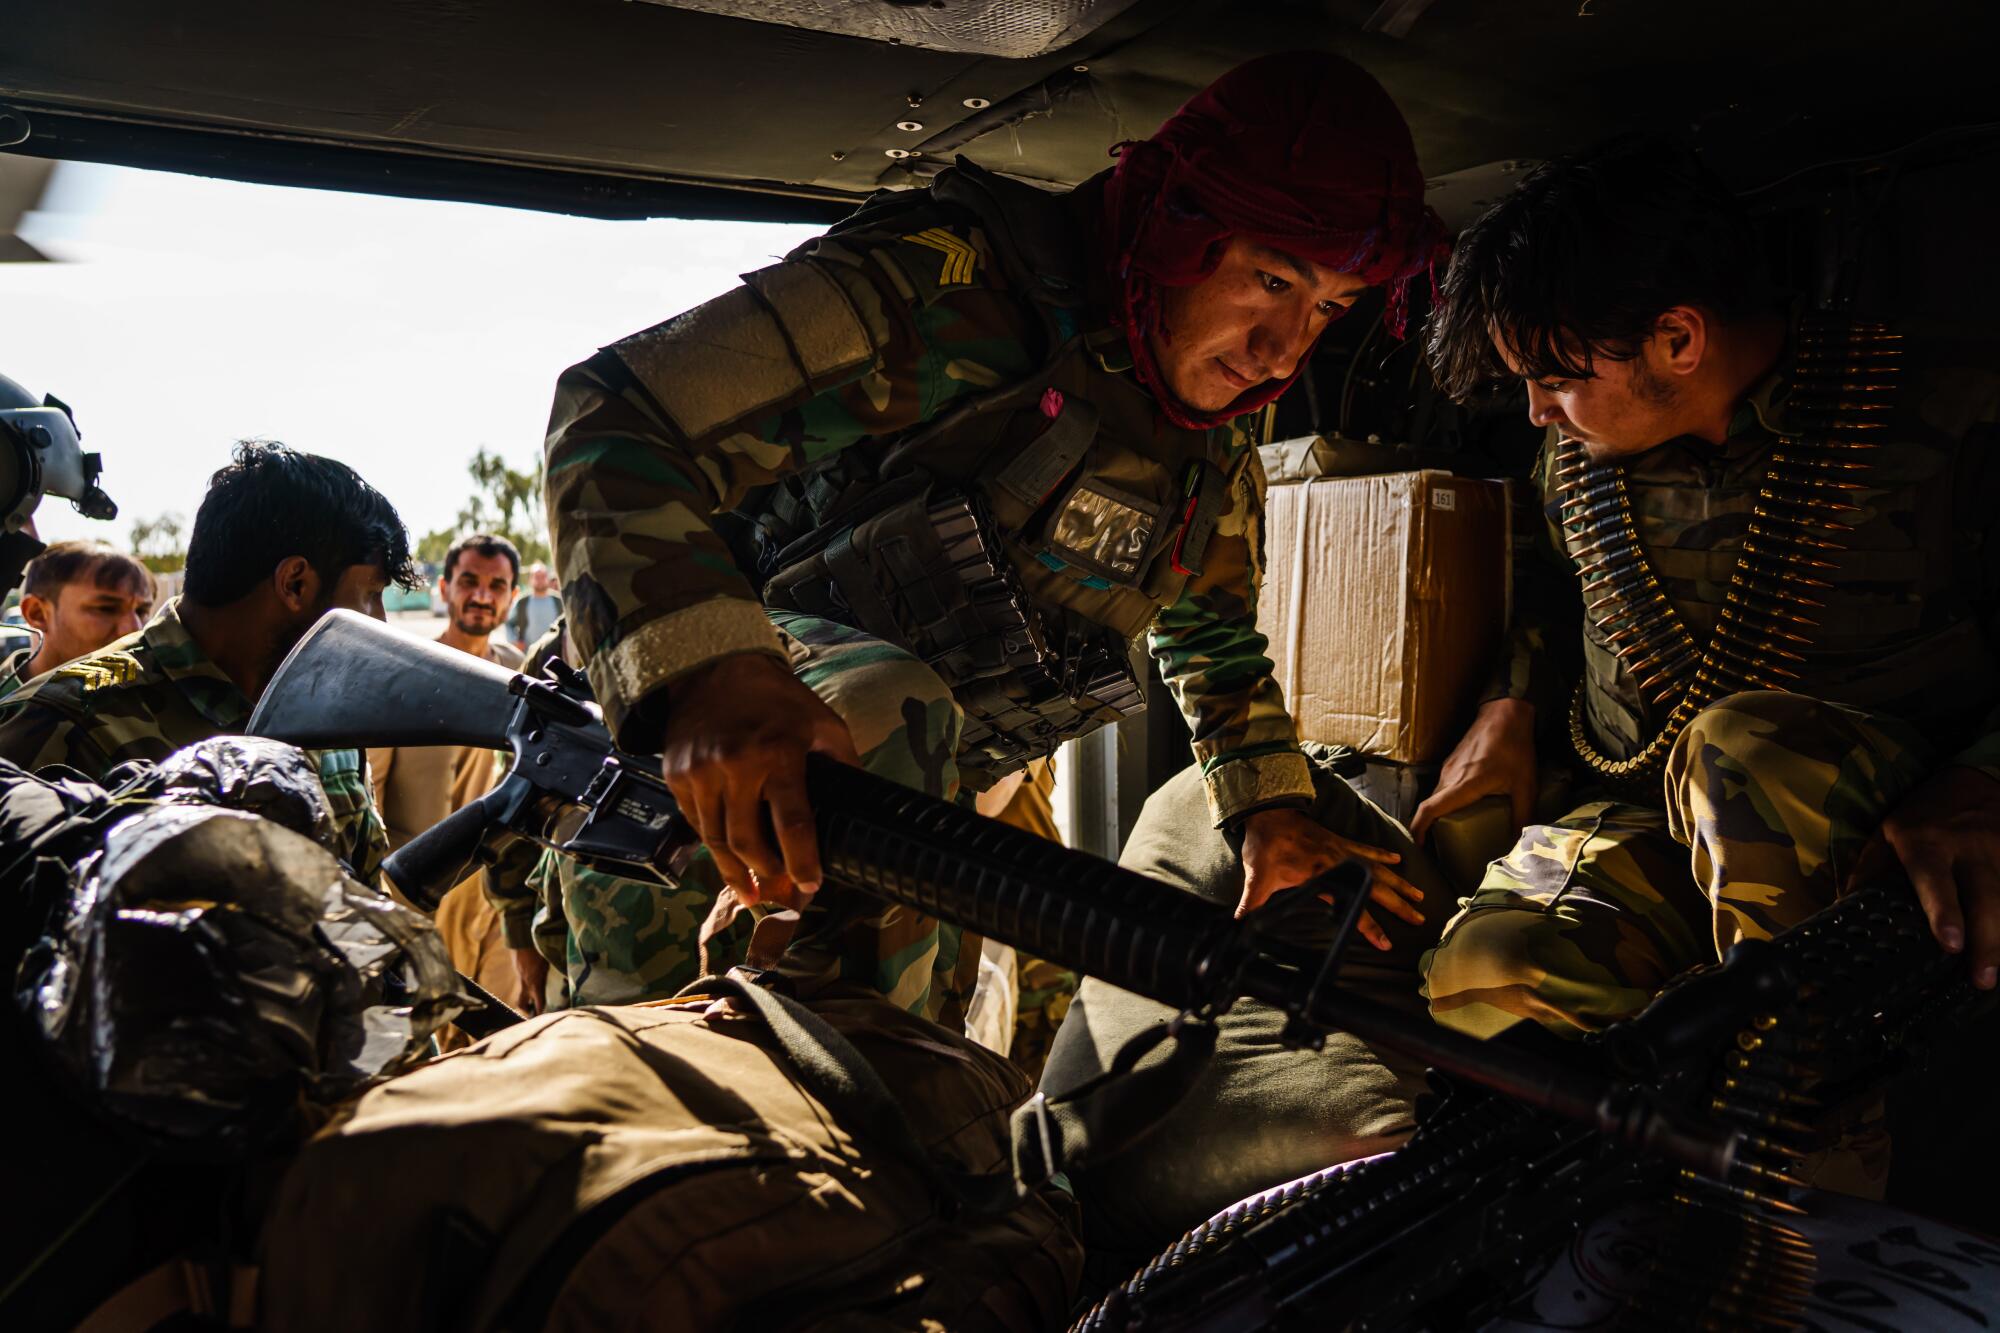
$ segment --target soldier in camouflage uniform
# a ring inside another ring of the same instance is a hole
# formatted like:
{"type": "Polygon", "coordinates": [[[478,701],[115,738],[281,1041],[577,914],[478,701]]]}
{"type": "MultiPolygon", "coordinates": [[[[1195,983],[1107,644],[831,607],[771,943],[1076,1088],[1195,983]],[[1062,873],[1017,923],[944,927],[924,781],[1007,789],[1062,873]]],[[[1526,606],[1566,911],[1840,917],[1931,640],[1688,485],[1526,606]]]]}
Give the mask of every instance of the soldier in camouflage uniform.
{"type": "Polygon", "coordinates": [[[2000,358],[1990,342],[1784,313],[1738,205],[1686,152],[1631,142],[1540,170],[1461,238],[1431,339],[1441,381],[1459,395],[1495,375],[1526,379],[1532,418],[1552,431],[1537,471],[1551,570],[1524,569],[1510,648],[1472,730],[1450,759],[1413,829],[1491,793],[1508,796],[1525,824],[1535,776],[1535,716],[1569,721],[1562,741],[1597,797],[1548,824],[1529,824],[1449,925],[1426,964],[1429,1005],[1438,1022],[1486,1036],[1529,1018],[1560,1034],[1589,1033],[1639,1009],[1667,980],[1743,939],[1764,939],[1820,909],[1870,866],[1907,870],[1945,948],[1967,950],[1974,983],[1991,988],[2000,959],[2000,631],[2000,550],[1991,533],[2000,497],[2000,358]],[[1582,681],[1567,695],[1558,657],[1582,615],[1582,681]]]}
{"type": "Polygon", "coordinates": [[[137,559],[100,541],[64,541],[53,543],[27,563],[21,590],[20,612],[23,622],[38,634],[34,643],[0,659],[0,698],[62,664],[84,656],[142,627],[153,613],[153,576],[137,559]]]}
{"type": "MultiPolygon", "coordinates": [[[[1427,269],[1442,245],[1404,123],[1373,79],[1333,56],[1297,53],[1261,59],[1226,76],[1106,173],[1067,195],[1051,195],[961,163],[926,190],[883,199],[726,296],[609,348],[562,376],[548,436],[548,500],[572,637],[621,747],[663,754],[666,776],[740,898],[813,896],[821,874],[802,779],[806,752],[823,751],[952,799],[1134,706],[1127,644],[1141,633],[1191,721],[1214,822],[1244,826],[1250,875],[1268,894],[1342,855],[1302,813],[1312,783],[1255,625],[1261,484],[1246,423],[1288,386],[1324,325],[1370,284],[1387,283],[1398,328],[1408,278],[1427,269]]],[[[868,983],[910,1008],[949,1018],[963,974],[950,936],[916,915],[814,898],[791,945],[787,968],[868,983]]],[[[1389,912],[1415,911],[1386,883],[1377,902],[1389,912]]]]}
{"type": "MultiPolygon", "coordinates": [[[[98,782],[125,760],[159,761],[188,744],[243,730],[262,688],[293,643],[326,611],[337,607],[382,616],[382,592],[392,580],[415,587],[404,527],[387,500],[342,464],[269,444],[239,445],[233,462],[215,475],[193,525],[183,595],[166,603],[147,627],[31,683],[0,706],[0,756],[29,770],[63,764],[98,782]]],[[[386,834],[374,808],[364,759],[356,750],[328,750],[314,755],[337,828],[336,849],[359,877],[372,882],[387,851],[386,834]]]]}

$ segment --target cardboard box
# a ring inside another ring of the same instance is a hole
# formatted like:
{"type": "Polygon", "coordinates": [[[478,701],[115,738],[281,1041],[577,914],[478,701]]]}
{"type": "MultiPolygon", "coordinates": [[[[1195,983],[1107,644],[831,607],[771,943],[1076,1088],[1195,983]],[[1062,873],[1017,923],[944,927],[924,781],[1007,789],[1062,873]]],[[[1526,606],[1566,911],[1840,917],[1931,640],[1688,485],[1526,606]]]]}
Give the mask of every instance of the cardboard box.
{"type": "Polygon", "coordinates": [[[1492,666],[1508,617],[1510,542],[1508,497],[1503,483],[1422,471],[1277,484],[1268,490],[1265,523],[1266,569],[1258,625],[1270,640],[1275,673],[1303,737],[1403,763],[1435,762],[1450,753],[1492,666]]]}

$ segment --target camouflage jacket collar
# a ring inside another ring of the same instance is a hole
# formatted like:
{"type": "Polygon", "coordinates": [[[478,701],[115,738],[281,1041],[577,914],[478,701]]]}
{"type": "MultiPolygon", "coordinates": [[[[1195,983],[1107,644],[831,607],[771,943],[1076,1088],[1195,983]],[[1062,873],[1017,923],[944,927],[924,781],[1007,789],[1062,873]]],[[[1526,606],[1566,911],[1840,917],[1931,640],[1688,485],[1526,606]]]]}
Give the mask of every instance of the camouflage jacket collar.
{"type": "Polygon", "coordinates": [[[252,713],[252,703],[239,687],[209,658],[190,633],[178,613],[179,597],[172,598],[162,605],[151,622],[136,635],[146,652],[151,668],[169,680],[203,718],[221,733],[239,732],[252,713]]]}

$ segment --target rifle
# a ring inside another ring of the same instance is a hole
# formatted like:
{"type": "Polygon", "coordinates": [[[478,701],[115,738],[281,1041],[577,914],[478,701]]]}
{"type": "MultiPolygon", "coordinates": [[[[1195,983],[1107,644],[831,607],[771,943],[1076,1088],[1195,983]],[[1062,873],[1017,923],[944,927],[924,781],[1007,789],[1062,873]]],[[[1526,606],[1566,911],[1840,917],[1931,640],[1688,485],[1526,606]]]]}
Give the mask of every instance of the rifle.
{"type": "Polygon", "coordinates": [[[320,620],[281,663],[247,724],[246,732],[309,748],[463,745],[512,752],[508,772],[495,788],[390,855],[382,868],[406,899],[433,912],[445,893],[521,837],[624,877],[659,881],[673,853],[698,841],[658,772],[658,760],[628,755],[614,748],[584,677],[559,661],[550,662],[551,678],[536,680],[435,642],[400,633],[371,618],[338,609],[320,620]]]}
{"type": "MultiPolygon", "coordinates": [[[[888,899],[1177,1008],[1196,1021],[1214,1016],[1242,996],[1269,1003],[1290,1015],[1292,1039],[1306,1046],[1339,1029],[1393,1047],[1452,1075],[1710,1179],[1745,1183],[1757,1168],[1742,1130],[1663,1107],[1650,1091],[1542,1052],[1467,1037],[1352,994],[1337,985],[1340,957],[1366,894],[1366,869],[1353,863],[1238,922],[1227,910],[1105,861],[1067,849],[867,773],[813,756],[807,774],[828,884],[888,899]],[[1324,952],[1295,943],[1300,914],[1323,914],[1318,895],[1331,889],[1345,897],[1343,928],[1324,952]]],[[[493,793],[413,840],[385,862],[385,872],[412,901],[431,901],[511,838],[523,838],[624,875],[654,876],[695,838],[651,760],[618,751],[581,676],[565,668],[538,682],[350,612],[325,616],[293,649],[269,683],[248,727],[252,733],[307,746],[466,744],[512,751],[511,771],[493,793]]]]}
{"type": "Polygon", "coordinates": [[[1692,974],[1592,1043],[1668,1102],[1743,1128],[1758,1159],[1787,1165],[1739,1167],[1736,1184],[1706,1180],[1544,1111],[1442,1080],[1412,1139],[1392,1155],[1251,1199],[1192,1231],[1088,1311],[1073,1332],[1351,1326],[1364,1329],[1476,1328],[1513,1307],[1526,1283],[1590,1220],[1622,1207],[1644,1208],[1654,1248],[1620,1309],[1591,1328],[1798,1327],[1816,1293],[1816,1249],[1798,1227],[1789,1163],[1823,1145],[1931,1040],[1991,1013],[1996,995],[1973,989],[1963,960],[1941,951],[1906,880],[1877,880],[1772,940],[1740,943],[1720,966],[1692,974]]]}

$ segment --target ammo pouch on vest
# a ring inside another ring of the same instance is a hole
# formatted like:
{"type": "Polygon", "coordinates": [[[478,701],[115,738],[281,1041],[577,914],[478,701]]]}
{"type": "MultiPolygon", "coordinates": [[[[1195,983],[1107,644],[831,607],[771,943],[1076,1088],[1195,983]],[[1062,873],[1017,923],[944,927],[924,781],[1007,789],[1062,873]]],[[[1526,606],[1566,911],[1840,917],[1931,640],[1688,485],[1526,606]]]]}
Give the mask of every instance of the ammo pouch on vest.
{"type": "Polygon", "coordinates": [[[864,515],[796,546],[763,587],[767,606],[821,616],[863,630],[918,656],[940,674],[966,715],[960,763],[973,781],[991,781],[1052,750],[1062,742],[1143,707],[1143,691],[1131,667],[1127,641],[1117,633],[1057,610],[1047,615],[1028,598],[1005,553],[1001,536],[978,497],[928,477],[908,476],[877,486],[864,515]]]}

